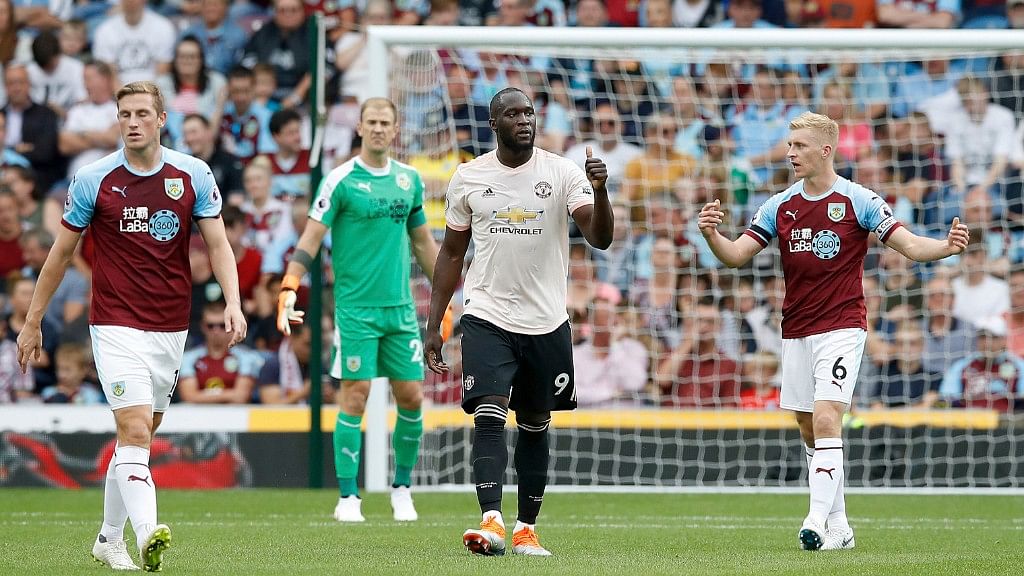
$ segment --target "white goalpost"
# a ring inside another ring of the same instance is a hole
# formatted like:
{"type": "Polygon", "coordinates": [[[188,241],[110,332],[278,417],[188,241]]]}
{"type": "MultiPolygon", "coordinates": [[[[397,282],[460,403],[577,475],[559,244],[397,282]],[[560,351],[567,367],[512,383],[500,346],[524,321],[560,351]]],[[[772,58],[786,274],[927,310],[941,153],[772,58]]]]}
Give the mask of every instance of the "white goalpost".
{"type": "MultiPolygon", "coordinates": [[[[757,97],[755,75],[771,67],[781,115],[837,103],[864,121],[849,129],[850,152],[839,173],[883,190],[898,214],[923,233],[937,230],[951,213],[961,214],[967,195],[950,184],[950,167],[966,161],[968,172],[980,159],[949,151],[948,118],[959,77],[981,77],[996,103],[1002,100],[998,79],[1009,74],[1007,53],[1024,59],[1024,32],[1009,30],[663,29],[370,26],[367,33],[371,93],[397,101],[402,133],[397,155],[439,169],[427,186],[427,213],[442,231],[444,163],[463,156],[465,134],[486,127],[479,118],[458,116],[446,74],[454,65],[527,86],[543,104],[540,146],[571,156],[572,146],[601,136],[591,117],[596,106],[613,104],[622,123],[616,138],[642,151],[649,119],[677,115],[672,147],[690,168],[676,175],[671,167],[626,169],[609,189],[648,255],[655,240],[643,245],[643,234],[670,236],[677,251],[667,271],[645,261],[645,271],[617,285],[615,265],[589,255],[594,275],[623,292],[615,338],[631,338],[645,345],[650,379],[642,388],[552,419],[552,491],[805,491],[806,471],[793,416],[770,405],[747,405],[748,393],[768,397],[779,376],[752,371],[750,362],[777,355],[747,319],[744,298],[765,309],[765,331],[772,332],[771,280],[779,275],[776,249],[769,247],[748,269],[733,272],[715,267],[703,250],[689,214],[702,198],[726,196],[733,218],[728,232],[737,235],[763,198],[788,186],[784,159],[749,149],[749,133],[734,130],[757,97]],[[685,375],[656,378],[657,367],[679,343],[698,296],[713,296],[724,311],[718,346],[727,352],[737,387],[710,402],[691,398],[705,384],[719,391],[718,377],[690,388],[685,375]],[[949,90],[920,99],[906,79],[922,71],[938,79],[940,67],[950,79],[949,90]],[[672,303],[655,305],[635,286],[653,286],[661,274],[672,277],[672,303]],[[844,81],[828,80],[842,62],[857,64],[857,72],[844,81]],[[875,110],[859,98],[883,90],[875,110]],[[702,101],[679,107],[679,89],[702,101]],[[710,151],[720,138],[725,151],[710,151]]],[[[851,416],[847,424],[847,482],[852,492],[1024,494],[1024,416],[1003,405],[985,407],[943,395],[930,406],[891,376],[923,355],[913,340],[925,341],[927,330],[919,327],[935,312],[927,302],[936,280],[962,274],[955,265],[901,269],[874,245],[866,268],[869,319],[882,352],[865,359],[851,416]],[[884,391],[899,389],[907,396],[902,402],[884,391]]],[[[414,478],[418,490],[471,490],[469,451],[472,421],[440,389],[458,390],[461,381],[432,379],[428,382],[424,445],[414,478]]],[[[390,426],[395,414],[386,380],[373,381],[366,413],[364,484],[368,491],[383,491],[390,484],[390,426]]],[[[1016,221],[1022,179],[1018,170],[992,189],[991,221],[970,224],[1000,232],[1004,276],[1024,255],[1024,216],[1016,221]]],[[[938,394],[943,375],[965,351],[948,342],[928,363],[929,390],[938,394]]],[[[1019,129],[1006,172],[1024,167],[1024,129],[1019,129]]],[[[515,484],[511,466],[505,479],[515,484]]]]}

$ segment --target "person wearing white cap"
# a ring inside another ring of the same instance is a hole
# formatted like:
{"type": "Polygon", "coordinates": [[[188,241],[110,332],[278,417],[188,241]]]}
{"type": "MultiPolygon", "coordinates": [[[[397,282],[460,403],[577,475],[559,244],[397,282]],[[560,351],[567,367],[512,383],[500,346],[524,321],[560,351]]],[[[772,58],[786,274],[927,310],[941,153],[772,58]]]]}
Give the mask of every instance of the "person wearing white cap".
{"type": "Polygon", "coordinates": [[[1009,413],[1016,408],[1024,408],[1024,360],[1006,350],[1007,324],[1002,316],[990,316],[976,319],[974,324],[977,329],[976,351],[953,365],[945,375],[939,389],[938,400],[954,407],[992,409],[1009,413]]]}

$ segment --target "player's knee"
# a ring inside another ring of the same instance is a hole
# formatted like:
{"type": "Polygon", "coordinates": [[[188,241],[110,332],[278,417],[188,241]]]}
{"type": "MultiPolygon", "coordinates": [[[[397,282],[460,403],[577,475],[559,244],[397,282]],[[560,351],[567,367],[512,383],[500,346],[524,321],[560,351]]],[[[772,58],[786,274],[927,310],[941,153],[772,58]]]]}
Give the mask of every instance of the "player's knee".
{"type": "Polygon", "coordinates": [[[119,444],[146,447],[150,445],[153,432],[149,421],[141,417],[128,419],[120,423],[118,427],[118,440],[119,444]]]}
{"type": "Polygon", "coordinates": [[[418,410],[422,407],[423,397],[422,386],[407,386],[399,393],[397,390],[395,397],[396,405],[403,410],[411,411],[418,410]]]}
{"type": "Polygon", "coordinates": [[[341,410],[348,414],[356,416],[360,416],[364,413],[369,392],[369,381],[343,381],[338,397],[341,410]]]}
{"type": "Polygon", "coordinates": [[[830,411],[815,413],[814,417],[812,430],[810,435],[812,444],[815,438],[833,437],[841,430],[841,415],[834,414],[830,411]]]}
{"type": "Polygon", "coordinates": [[[543,432],[548,429],[551,419],[550,412],[534,413],[516,413],[517,426],[520,430],[528,432],[543,432]]]}

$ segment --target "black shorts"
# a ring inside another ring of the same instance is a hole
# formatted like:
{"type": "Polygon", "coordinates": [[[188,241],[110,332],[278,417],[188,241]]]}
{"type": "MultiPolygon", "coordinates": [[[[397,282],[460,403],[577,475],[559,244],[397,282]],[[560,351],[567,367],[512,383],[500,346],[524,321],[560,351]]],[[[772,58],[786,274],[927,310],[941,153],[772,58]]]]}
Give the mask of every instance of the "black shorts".
{"type": "Polygon", "coordinates": [[[575,388],[570,326],[568,320],[551,333],[538,335],[527,335],[510,332],[477,317],[464,315],[462,319],[463,393],[462,408],[471,414],[476,406],[476,399],[486,396],[503,396],[509,399],[509,408],[516,411],[541,412],[572,410],[577,406],[575,388]]]}

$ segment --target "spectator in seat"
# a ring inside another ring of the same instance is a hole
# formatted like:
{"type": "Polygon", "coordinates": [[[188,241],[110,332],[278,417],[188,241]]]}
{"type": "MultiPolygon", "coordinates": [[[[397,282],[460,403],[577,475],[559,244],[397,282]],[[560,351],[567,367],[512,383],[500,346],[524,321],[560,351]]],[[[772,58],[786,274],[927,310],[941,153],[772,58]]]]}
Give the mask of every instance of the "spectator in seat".
{"type": "Polygon", "coordinates": [[[982,231],[972,230],[969,245],[961,257],[963,273],[960,277],[953,279],[952,286],[954,293],[953,313],[956,318],[972,323],[981,318],[1003,315],[1009,308],[1009,287],[1005,280],[999,279],[990,273],[987,244],[987,239],[982,231]]]}
{"type": "Polygon", "coordinates": [[[202,44],[195,37],[187,36],[179,41],[175,49],[170,72],[157,78],[156,83],[164,97],[168,116],[165,128],[171,146],[180,151],[186,150],[183,134],[183,119],[190,114],[200,114],[208,118],[211,124],[219,126],[225,91],[226,81],[220,73],[209,69],[205,63],[202,44]]]}
{"type": "Polygon", "coordinates": [[[641,342],[631,338],[623,338],[616,327],[617,311],[621,296],[615,287],[606,283],[599,283],[589,307],[590,338],[573,344],[573,363],[576,368],[577,400],[581,406],[592,406],[614,404],[620,401],[636,402],[648,383],[649,371],[649,358],[647,350],[641,342]]]}
{"type": "Polygon", "coordinates": [[[292,326],[291,334],[283,340],[276,353],[267,360],[260,372],[258,392],[261,404],[303,404],[308,398],[311,390],[310,361],[312,331],[306,323],[292,326]]]}
{"type": "MultiPolygon", "coordinates": [[[[69,158],[68,178],[73,177],[80,168],[107,155],[121,146],[121,138],[117,118],[117,107],[113,98],[114,90],[113,70],[105,62],[95,61],[84,66],[83,76],[87,99],[71,106],[58,137],[59,152],[69,158]]],[[[62,210],[64,197],[61,197],[58,205],[62,210]]]]}
{"type": "MultiPolygon", "coordinates": [[[[34,392],[34,372],[30,369],[24,374],[18,364],[18,348],[15,340],[5,337],[0,340],[0,405],[22,402],[38,402],[39,398],[34,392]]],[[[0,333],[5,335],[9,333],[9,329],[6,318],[0,317],[0,333]]]]}
{"type": "Polygon", "coordinates": [[[923,353],[924,368],[928,373],[945,374],[954,361],[966,357],[974,347],[974,329],[971,324],[954,316],[954,292],[950,281],[942,275],[936,275],[925,284],[925,313],[922,325],[925,347],[923,353]]]}
{"type": "Polygon", "coordinates": [[[934,401],[942,373],[929,371],[924,362],[925,343],[923,332],[916,323],[902,323],[891,341],[891,358],[882,370],[874,391],[869,395],[871,408],[912,407],[928,408],[934,401]]]}
{"type": "Polygon", "coordinates": [[[44,403],[55,403],[85,405],[95,405],[104,403],[104,398],[102,392],[86,379],[89,373],[91,361],[90,355],[85,345],[80,343],[67,343],[59,345],[55,352],[56,372],[56,384],[49,386],[43,390],[40,396],[44,403]]]}
{"type": "Polygon", "coordinates": [[[263,156],[257,156],[243,170],[243,180],[246,200],[241,207],[247,218],[247,243],[263,252],[267,250],[275,238],[294,235],[290,205],[284,201],[273,197],[271,193],[272,177],[272,169],[269,160],[263,156]]]}
{"type": "Polygon", "coordinates": [[[294,109],[282,109],[272,115],[269,127],[277,148],[276,152],[268,155],[272,169],[272,193],[274,197],[287,201],[308,197],[310,184],[310,150],[302,148],[302,118],[294,109]]]}
{"type": "Polygon", "coordinates": [[[277,149],[270,132],[269,124],[272,113],[254,100],[255,78],[253,71],[237,65],[228,75],[228,100],[225,104],[220,126],[221,141],[226,151],[236,156],[243,162],[247,162],[258,154],[270,153],[277,149]]]}
{"type": "Polygon", "coordinates": [[[304,102],[311,82],[310,69],[311,64],[309,46],[311,30],[302,0],[273,0],[273,18],[261,27],[249,40],[243,52],[241,64],[251,69],[257,62],[267,62],[272,64],[277,72],[278,90],[274,97],[279,98],[284,108],[298,107],[304,102]]]}
{"type": "Polygon", "coordinates": [[[247,41],[246,33],[228,17],[228,10],[231,0],[201,0],[200,5],[201,22],[192,25],[183,32],[182,38],[189,36],[195,37],[203,47],[207,67],[226,75],[231,68],[239,61],[242,51],[247,41]]]}
{"type": "Polygon", "coordinates": [[[713,297],[705,297],[699,301],[692,317],[688,318],[681,343],[658,366],[655,379],[662,392],[661,405],[668,407],[708,408],[733,408],[740,404],[740,376],[737,364],[722,353],[716,341],[720,326],[720,315],[718,307],[713,297]]]}
{"type": "MultiPolygon", "coordinates": [[[[66,271],[44,315],[52,324],[61,328],[61,341],[84,341],[88,338],[87,313],[89,302],[89,281],[76,266],[70,266],[66,271]]],[[[26,264],[22,271],[23,276],[36,280],[54,242],[54,238],[47,230],[35,229],[22,233],[21,246],[26,264]]]]}
{"type": "Polygon", "coordinates": [[[230,348],[231,335],[225,330],[224,305],[222,301],[206,303],[203,307],[201,330],[206,344],[186,351],[182,359],[178,388],[181,401],[192,403],[217,404],[250,404],[256,378],[262,365],[262,359],[253,351],[241,344],[230,348]]]}
{"type": "Polygon", "coordinates": [[[627,163],[622,178],[622,196],[631,208],[631,219],[634,225],[643,227],[647,221],[647,204],[651,198],[673,192],[678,180],[691,175],[696,167],[696,161],[691,157],[677,152],[673,147],[679,129],[674,117],[656,113],[647,120],[644,131],[644,151],[627,163]]]}
{"type": "Polygon", "coordinates": [[[248,245],[245,241],[247,232],[246,221],[246,216],[241,209],[235,206],[225,206],[222,210],[222,217],[227,237],[235,257],[238,273],[239,290],[243,301],[243,309],[247,314],[252,313],[255,309],[254,293],[261,279],[261,263],[262,257],[259,250],[248,245]]]}
{"type": "Polygon", "coordinates": [[[5,84],[8,100],[5,108],[7,124],[5,145],[27,158],[36,172],[39,186],[43,190],[48,190],[53,183],[62,178],[66,172],[66,162],[59,152],[58,145],[58,126],[59,120],[55,112],[48,107],[32,101],[30,94],[30,81],[26,67],[21,65],[9,65],[4,69],[5,84]]]}
{"type": "Polygon", "coordinates": [[[4,172],[2,182],[13,192],[18,206],[18,212],[22,227],[27,230],[41,227],[43,216],[43,206],[41,194],[38,188],[36,174],[32,169],[18,166],[8,168],[4,172]]]}
{"type": "Polygon", "coordinates": [[[235,156],[229,153],[221,146],[213,125],[205,116],[198,114],[188,114],[183,120],[183,137],[190,154],[206,162],[210,168],[221,192],[227,204],[238,205],[244,201],[245,193],[242,174],[243,168],[241,161],[235,156]]]}
{"type": "Polygon", "coordinates": [[[576,162],[581,168],[585,165],[587,147],[591,148],[595,156],[603,159],[609,167],[607,186],[611,198],[620,197],[625,168],[630,161],[641,154],[641,148],[622,140],[621,136],[622,124],[616,107],[609,102],[601,102],[595,106],[591,117],[592,137],[569,148],[565,153],[565,157],[576,162]]]}
{"type": "Polygon", "coordinates": [[[108,17],[95,31],[92,52],[96,59],[110,64],[116,71],[119,81],[123,84],[144,80],[154,81],[158,76],[169,72],[174,53],[176,34],[174,26],[167,18],[147,8],[145,0],[120,0],[121,11],[108,17]]]}
{"type": "Polygon", "coordinates": [[[31,86],[31,97],[33,101],[50,107],[63,120],[66,116],[67,110],[73,105],[86,98],[86,91],[83,76],[83,63],[76,59],[64,56],[61,51],[60,44],[56,34],[50,31],[42,31],[32,42],[32,61],[27,65],[31,86]]]}
{"type": "Polygon", "coordinates": [[[371,96],[369,81],[371,72],[366,51],[366,28],[371,25],[392,25],[393,8],[390,0],[369,0],[359,17],[359,25],[353,29],[345,32],[339,37],[334,47],[335,51],[334,65],[342,75],[341,84],[341,101],[360,104],[371,96]]]}
{"type": "Polygon", "coordinates": [[[0,282],[10,277],[11,273],[18,271],[26,264],[20,245],[20,239],[23,231],[18,214],[17,201],[14,194],[4,185],[0,185],[0,282]]]}
{"type": "Polygon", "coordinates": [[[30,167],[31,165],[28,159],[14,150],[13,147],[6,146],[7,116],[5,110],[0,107],[0,176],[2,176],[3,170],[10,166],[17,166],[30,167]]]}
{"type": "MultiPolygon", "coordinates": [[[[489,125],[489,111],[487,106],[476,103],[471,99],[472,85],[472,76],[462,64],[453,64],[447,70],[447,87],[449,99],[452,107],[451,111],[455,126],[455,136],[460,150],[473,158],[494,149],[494,134],[489,125]]],[[[608,154],[604,154],[601,158],[607,158],[608,154]]]]}
{"type": "Polygon", "coordinates": [[[752,354],[745,359],[742,366],[742,376],[743,386],[740,393],[740,407],[744,409],[761,410],[778,410],[780,401],[779,358],[771,352],[760,352],[752,354]]]}
{"type": "Polygon", "coordinates": [[[1001,316],[979,318],[975,323],[978,329],[976,351],[953,365],[945,375],[939,388],[938,401],[952,407],[991,409],[1004,412],[1024,409],[1024,360],[1006,350],[1007,325],[1001,316]]]}

